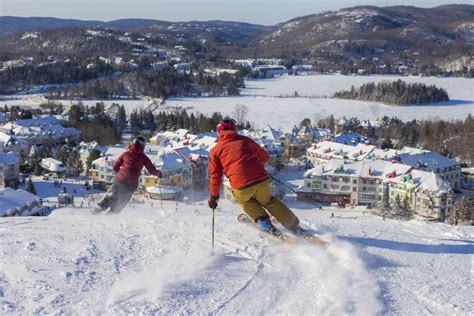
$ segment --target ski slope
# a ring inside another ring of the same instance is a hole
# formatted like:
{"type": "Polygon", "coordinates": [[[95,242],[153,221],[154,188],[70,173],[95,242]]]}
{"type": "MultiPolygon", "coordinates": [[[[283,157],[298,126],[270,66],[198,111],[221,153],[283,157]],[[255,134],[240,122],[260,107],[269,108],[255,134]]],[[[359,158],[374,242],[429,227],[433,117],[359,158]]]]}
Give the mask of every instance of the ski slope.
{"type": "Polygon", "coordinates": [[[473,227],[452,227],[444,224],[415,221],[404,222],[387,220],[353,211],[330,209],[316,210],[303,202],[289,201],[305,227],[314,230],[333,243],[326,251],[310,245],[288,245],[247,225],[239,224],[236,219],[240,211],[237,205],[222,200],[216,214],[216,242],[214,255],[211,248],[211,217],[204,200],[194,203],[164,202],[163,207],[156,201],[128,207],[119,215],[91,215],[86,208],[69,208],[56,210],[50,217],[24,217],[0,218],[1,253],[0,268],[0,314],[5,315],[30,314],[64,314],[249,315],[342,315],[376,315],[383,314],[406,315],[466,315],[472,312],[474,237],[473,227]]]}

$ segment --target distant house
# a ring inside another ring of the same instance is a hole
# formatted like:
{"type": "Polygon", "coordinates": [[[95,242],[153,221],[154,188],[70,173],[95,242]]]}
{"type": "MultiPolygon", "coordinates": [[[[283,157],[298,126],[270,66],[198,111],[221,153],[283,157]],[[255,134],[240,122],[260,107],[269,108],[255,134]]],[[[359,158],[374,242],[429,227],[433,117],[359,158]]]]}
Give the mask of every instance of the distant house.
{"type": "Polygon", "coordinates": [[[315,65],[299,64],[297,65],[293,65],[291,69],[293,74],[298,75],[312,75],[316,74],[316,70],[314,66],[315,65]]]}
{"type": "Polygon", "coordinates": [[[150,175],[144,170],[144,174],[140,179],[140,184],[146,187],[151,187],[156,186],[159,181],[161,185],[170,187],[177,186],[181,187],[184,190],[188,190],[192,188],[192,169],[191,162],[180,154],[181,153],[175,151],[170,153],[154,155],[149,155],[152,162],[162,173],[162,178],[160,179],[154,176],[150,175]]]}
{"type": "Polygon", "coordinates": [[[178,63],[173,66],[179,74],[180,73],[187,73],[187,74],[191,73],[192,68],[192,64],[190,63],[178,63]]]}
{"type": "Polygon", "coordinates": [[[50,172],[58,173],[62,173],[66,171],[67,169],[62,162],[57,160],[53,158],[43,158],[40,163],[40,166],[44,169],[50,172]]]}
{"type": "Polygon", "coordinates": [[[93,181],[93,186],[96,188],[106,189],[112,184],[115,177],[115,173],[114,173],[112,168],[113,164],[118,157],[125,151],[125,145],[118,145],[116,146],[112,146],[107,149],[103,155],[103,156],[93,161],[90,171],[90,175],[93,181]]]}
{"type": "Polygon", "coordinates": [[[262,66],[258,66],[253,68],[253,71],[257,73],[259,78],[270,78],[276,76],[280,76],[287,75],[288,73],[288,69],[283,66],[279,66],[266,65],[262,66]]]}

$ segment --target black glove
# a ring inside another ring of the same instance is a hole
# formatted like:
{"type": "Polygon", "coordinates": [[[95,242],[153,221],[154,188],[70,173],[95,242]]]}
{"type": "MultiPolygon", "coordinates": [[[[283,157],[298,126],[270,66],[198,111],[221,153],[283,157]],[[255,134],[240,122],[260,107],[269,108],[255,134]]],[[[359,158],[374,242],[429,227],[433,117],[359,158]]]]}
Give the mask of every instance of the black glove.
{"type": "Polygon", "coordinates": [[[208,201],[208,206],[212,209],[213,209],[217,208],[218,204],[217,201],[219,200],[219,196],[215,197],[214,196],[210,196],[209,200],[208,201]]]}

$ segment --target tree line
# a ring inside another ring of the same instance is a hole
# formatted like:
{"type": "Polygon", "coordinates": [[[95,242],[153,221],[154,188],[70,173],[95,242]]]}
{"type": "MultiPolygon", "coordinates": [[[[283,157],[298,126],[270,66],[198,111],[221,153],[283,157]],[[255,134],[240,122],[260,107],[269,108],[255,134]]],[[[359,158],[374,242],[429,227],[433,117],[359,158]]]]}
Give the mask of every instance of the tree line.
{"type": "Polygon", "coordinates": [[[334,93],[334,98],[349,99],[384,102],[382,103],[401,105],[416,105],[450,101],[447,92],[442,88],[438,88],[433,85],[428,86],[422,83],[407,83],[399,79],[399,80],[391,82],[383,81],[376,84],[372,82],[364,84],[357,89],[353,85],[350,90],[345,90],[334,93]]]}
{"type": "MultiPolygon", "coordinates": [[[[191,133],[209,132],[215,130],[217,124],[223,120],[224,118],[221,113],[217,112],[214,113],[209,117],[202,114],[196,115],[194,113],[188,114],[188,112],[184,110],[169,113],[162,111],[155,115],[149,111],[133,111],[130,116],[130,125],[131,129],[134,133],[138,133],[144,129],[152,132],[174,131],[178,129],[187,129],[191,133]]],[[[247,120],[245,123],[237,124],[238,128],[243,128],[250,129],[251,125],[247,120]]]]}
{"type": "MultiPolygon", "coordinates": [[[[321,119],[317,122],[317,126],[324,128],[328,128],[335,133],[336,130],[344,132],[351,131],[359,133],[367,133],[368,137],[373,139],[374,144],[384,148],[389,148],[400,149],[406,146],[421,148],[437,152],[447,157],[459,160],[469,164],[474,164],[474,117],[469,113],[465,119],[451,120],[418,120],[404,121],[396,117],[391,117],[385,116],[377,120],[377,126],[368,126],[355,117],[343,120],[344,124],[339,127],[333,116],[321,119]]],[[[309,119],[303,123],[308,124],[309,119]]]]}

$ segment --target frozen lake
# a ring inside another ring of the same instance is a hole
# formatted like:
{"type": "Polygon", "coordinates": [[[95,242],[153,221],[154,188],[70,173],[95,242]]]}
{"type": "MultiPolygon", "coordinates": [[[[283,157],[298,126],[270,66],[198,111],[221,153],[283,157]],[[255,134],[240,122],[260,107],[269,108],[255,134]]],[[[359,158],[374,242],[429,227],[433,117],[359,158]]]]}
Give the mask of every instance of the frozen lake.
{"type": "Polygon", "coordinates": [[[395,116],[405,120],[439,118],[440,119],[463,119],[470,113],[474,113],[474,79],[456,78],[383,76],[353,76],[331,75],[318,75],[314,76],[285,76],[273,79],[263,80],[252,80],[246,81],[246,86],[239,97],[201,98],[175,98],[166,102],[165,108],[181,107],[197,113],[211,114],[215,112],[220,112],[224,115],[230,115],[237,104],[244,104],[250,109],[247,119],[257,127],[267,124],[287,131],[306,117],[315,121],[333,114],[336,118],[347,117],[357,117],[362,120],[373,120],[386,115],[390,117],[395,116]],[[364,83],[400,79],[409,82],[419,82],[436,86],[446,89],[452,101],[435,105],[406,107],[387,105],[381,103],[333,99],[325,98],[340,90],[349,89],[352,85],[359,86],[364,83]],[[300,97],[281,97],[295,95],[295,90],[300,97]]]}

